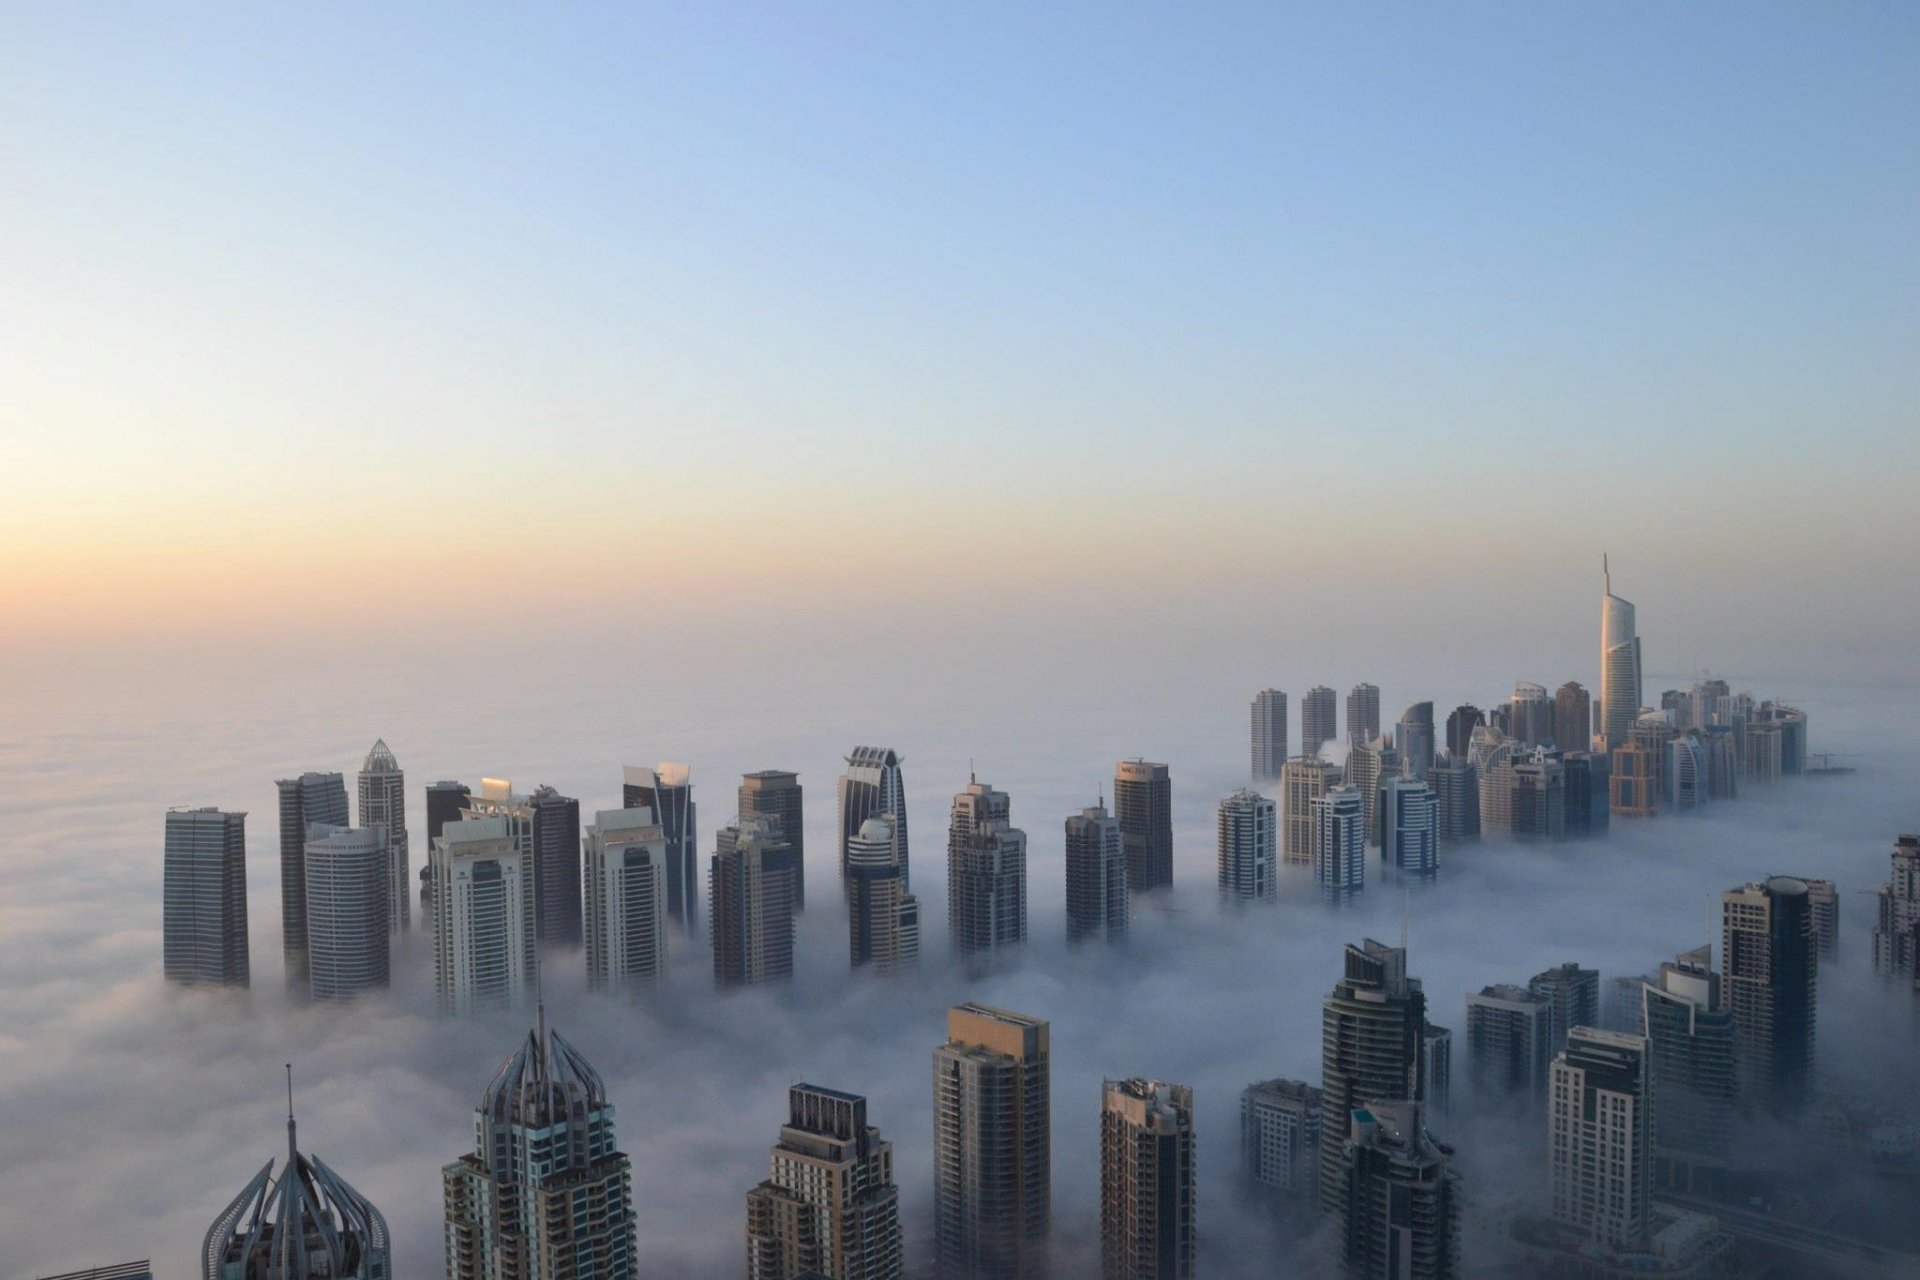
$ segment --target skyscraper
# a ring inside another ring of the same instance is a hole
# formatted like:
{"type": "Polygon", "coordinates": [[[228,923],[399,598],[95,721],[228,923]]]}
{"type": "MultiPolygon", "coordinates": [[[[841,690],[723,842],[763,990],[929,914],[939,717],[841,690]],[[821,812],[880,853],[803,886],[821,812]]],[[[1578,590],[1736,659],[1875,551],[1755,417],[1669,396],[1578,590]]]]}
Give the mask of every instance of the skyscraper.
{"type": "Polygon", "coordinates": [[[390,985],[390,908],[387,901],[392,869],[384,830],[310,824],[304,854],[310,990],[315,999],[347,998],[390,985]]]}
{"type": "Polygon", "coordinates": [[[1252,1181],[1287,1194],[1317,1200],[1317,1192],[1323,1112],[1321,1091],[1302,1081],[1275,1079],[1248,1085],[1241,1098],[1242,1170],[1252,1181]]]}
{"type": "Polygon", "coordinates": [[[1760,786],[1771,785],[1779,780],[1783,771],[1782,735],[1779,724],[1768,722],[1756,722],[1747,724],[1744,733],[1743,777],[1749,785],[1760,786]]]}
{"type": "Polygon", "coordinates": [[[1446,1151],[1427,1136],[1423,1104],[1414,1100],[1377,1098],[1348,1109],[1349,1123],[1338,1161],[1343,1244],[1348,1276],[1391,1280],[1451,1280],[1462,1275],[1460,1260],[1458,1175],[1451,1169],[1446,1151]]]}
{"type": "Polygon", "coordinates": [[[1266,687],[1256,694],[1251,705],[1251,776],[1258,781],[1277,779],[1288,754],[1288,715],[1287,694],[1266,687]]]}
{"type": "MultiPolygon", "coordinates": [[[[855,967],[871,964],[880,972],[890,972],[918,960],[920,939],[919,906],[916,896],[906,891],[904,877],[895,860],[890,818],[883,814],[869,819],[849,844],[848,886],[849,900],[850,962],[855,967]]],[[[1024,873],[1019,884],[1021,932],[1024,936],[1024,873]]],[[[970,895],[978,887],[970,884],[964,888],[970,895]]],[[[985,892],[993,893],[999,886],[989,886],[985,892]]]]}
{"type": "Polygon", "coordinates": [[[1516,683],[1508,708],[1508,731],[1510,736],[1530,747],[1552,744],[1554,704],[1544,687],[1533,682],[1521,681],[1516,683]]]}
{"type": "Polygon", "coordinates": [[[953,798],[948,839],[949,936],[955,955],[984,957],[1024,942],[1027,930],[1026,833],[1010,825],[1009,795],[971,778],[968,786],[953,798]]]}
{"type": "Polygon", "coordinates": [[[1388,739],[1377,737],[1372,739],[1355,741],[1350,745],[1344,772],[1345,780],[1359,795],[1362,804],[1365,843],[1371,848],[1379,845],[1379,786],[1382,779],[1400,774],[1397,752],[1388,739]]]}
{"type": "Polygon", "coordinates": [[[424,927],[431,929],[435,920],[432,902],[432,872],[430,853],[447,823],[461,820],[471,801],[471,791],[467,785],[454,780],[442,780],[426,787],[425,798],[428,858],[420,870],[420,897],[424,927]]]}
{"type": "Polygon", "coordinates": [[[1412,776],[1395,776],[1383,780],[1378,791],[1382,865],[1402,876],[1419,880],[1430,880],[1438,874],[1438,841],[1436,796],[1428,783],[1412,776]]]}
{"type": "Polygon", "coordinates": [[[1710,947],[1703,946],[1662,965],[1658,983],[1642,987],[1644,1033],[1648,1039],[1656,1097],[1654,1141],[1656,1182],[1686,1195],[1716,1196],[1726,1194],[1737,1094],[1733,1013],[1722,1004],[1719,976],[1710,969],[1710,947]]]}
{"type": "Polygon", "coordinates": [[[1558,841],[1565,837],[1565,792],[1563,767],[1556,755],[1544,748],[1534,748],[1510,759],[1510,834],[1515,840],[1528,843],[1558,841]]]}
{"type": "Polygon", "coordinates": [[[1604,597],[1601,622],[1599,704],[1603,721],[1595,728],[1603,735],[1608,750],[1615,750],[1626,744],[1642,706],[1642,679],[1641,646],[1637,632],[1634,606],[1611,592],[1610,573],[1603,556],[1604,597]]]}
{"type": "Polygon", "coordinates": [[[289,991],[304,995],[309,990],[305,858],[308,824],[317,823],[346,827],[350,822],[343,779],[339,773],[308,772],[298,778],[278,780],[281,889],[285,975],[289,991]]]}
{"type": "Polygon", "coordinates": [[[1902,834],[1897,839],[1891,858],[1890,881],[1878,890],[1876,924],[1873,931],[1873,961],[1875,972],[1885,977],[1905,978],[1910,984],[1920,982],[1920,835],[1902,834]]]}
{"type": "Polygon", "coordinates": [[[1365,849],[1365,808],[1358,788],[1339,784],[1312,801],[1315,830],[1315,875],[1324,901],[1333,906],[1355,899],[1364,887],[1365,849]]]}
{"type": "Polygon", "coordinates": [[[1276,802],[1252,790],[1242,789],[1218,803],[1217,813],[1218,883],[1222,898],[1237,901],[1273,900],[1277,895],[1276,836],[1276,802]]]}
{"type": "Polygon", "coordinates": [[[1067,933],[1070,941],[1093,937],[1115,942],[1127,935],[1130,907],[1124,838],[1118,823],[1102,805],[1095,805],[1065,820],[1065,862],[1067,933]]]}
{"type": "Polygon", "coordinates": [[[1837,945],[1840,927],[1840,907],[1837,885],[1832,880],[1801,877],[1808,888],[1810,922],[1818,961],[1824,965],[1837,961],[1837,945]]]}
{"type": "Polygon", "coordinates": [[[585,950],[589,984],[594,989],[624,989],[657,981],[666,975],[668,950],[667,849],[664,833],[646,807],[599,811],[585,835],[585,950]]]}
{"type": "MultiPolygon", "coordinates": [[[[1370,1100],[1423,1096],[1420,1070],[1422,1034],[1426,1019],[1426,1003],[1419,981],[1406,975],[1406,950],[1367,939],[1359,946],[1344,947],[1345,973],[1323,1003],[1323,1109],[1328,1118],[1347,1116],[1370,1100]]],[[[1324,1212],[1342,1215],[1348,1208],[1347,1160],[1342,1143],[1323,1140],[1319,1199],[1324,1212]]]]}
{"type": "Polygon", "coordinates": [[[933,1052],[935,1172],[935,1245],[938,1274],[944,1280],[1029,1280],[1046,1272],[1045,1242],[1050,1222],[1050,1030],[1047,1021],[968,1001],[949,1010],[947,1042],[933,1052]]]}
{"type": "Polygon", "coordinates": [[[1196,1270],[1196,1208],[1192,1090],[1189,1086],[1135,1078],[1103,1081],[1100,1133],[1102,1280],[1191,1280],[1196,1270]]]}
{"type": "Polygon", "coordinates": [[[795,933],[792,906],[793,859],[791,849],[774,818],[748,818],[718,831],[710,873],[711,936],[715,979],[722,986],[744,985],[792,977],[795,933]]]}
{"type": "Polygon", "coordinates": [[[697,902],[699,842],[697,832],[697,807],[692,796],[689,765],[664,761],[652,769],[623,766],[623,805],[630,808],[649,807],[667,842],[668,916],[689,933],[697,933],[699,916],[697,902]]]}
{"type": "Polygon", "coordinates": [[[1582,751],[1563,753],[1561,762],[1565,834],[1568,839],[1585,839],[1604,834],[1609,826],[1609,774],[1606,755],[1582,751]]]}
{"type": "Polygon", "coordinates": [[[1587,1234],[1591,1240],[1620,1249],[1639,1249],[1647,1246],[1653,1181],[1655,1090],[1645,1038],[1586,1027],[1575,1027],[1565,1048],[1552,1064],[1552,1092],[1548,1123],[1550,1175],[1554,1218],[1587,1234]]]}
{"type": "Polygon", "coordinates": [[[1380,691],[1378,687],[1364,682],[1355,685],[1349,692],[1346,702],[1347,726],[1347,739],[1350,743],[1369,741],[1380,736],[1380,691]]]}
{"type": "Polygon", "coordinates": [[[1114,812],[1121,829],[1127,858],[1129,887],[1135,892],[1172,886],[1172,846],[1170,777],[1167,765],[1136,759],[1117,763],[1114,786],[1114,812]]]}
{"type": "Polygon", "coordinates": [[[482,1008],[502,1008],[524,1004],[536,984],[538,956],[532,900],[530,857],[505,816],[448,822],[431,848],[436,986],[443,1009],[463,1014],[482,1008]]]}
{"type": "Polygon", "coordinates": [[[559,794],[551,785],[540,785],[527,799],[533,832],[537,941],[544,946],[578,946],[583,938],[582,869],[582,842],[579,800],[559,794]]]}
{"type": "Polygon", "coordinates": [[[1424,701],[1409,705],[1395,725],[1394,743],[1402,772],[1412,778],[1426,780],[1436,755],[1436,741],[1432,702],[1424,701]]]}
{"type": "Polygon", "coordinates": [[[1599,1026],[1601,1017],[1599,971],[1595,969],[1583,968],[1572,962],[1566,962],[1535,975],[1529,981],[1527,989],[1532,995],[1547,1002],[1551,1006],[1553,1015],[1551,1052],[1556,1053],[1565,1047],[1566,1038],[1573,1026],[1599,1026]]]}
{"type": "Polygon", "coordinates": [[[514,880],[520,894],[519,915],[513,923],[517,930],[523,924],[533,935],[535,946],[518,955],[523,970],[514,998],[515,1002],[537,986],[539,901],[539,832],[535,812],[526,798],[516,793],[508,779],[482,778],[480,794],[471,798],[463,813],[466,819],[499,819],[505,823],[505,833],[517,852],[519,873],[514,880]]]}
{"type": "Polygon", "coordinates": [[[795,772],[769,769],[743,775],[737,798],[739,818],[772,817],[779,821],[782,835],[791,846],[794,862],[794,902],[796,914],[805,908],[805,877],[803,789],[795,772]]]}
{"type": "Polygon", "coordinates": [[[533,1030],[494,1076],[474,1114],[474,1149],[443,1168],[446,1274],[460,1280],[634,1280],[639,1274],[629,1158],[618,1149],[614,1125],[615,1109],[597,1072],[577,1049],[546,1026],[543,1008],[533,1030]]]}
{"type": "Polygon", "coordinates": [[[166,813],[163,876],[163,964],[166,980],[180,983],[250,987],[245,859],[245,814],[209,808],[171,809],[166,813]]]}
{"type": "Polygon", "coordinates": [[[1441,843],[1451,845],[1478,838],[1480,833],[1478,781],[1473,764],[1467,757],[1445,752],[1437,756],[1428,774],[1428,781],[1434,792],[1436,829],[1441,843]]]}
{"type": "Polygon", "coordinates": [[[1324,744],[1337,740],[1336,708],[1336,694],[1331,688],[1317,684],[1307,692],[1302,702],[1302,754],[1309,757],[1317,755],[1324,744]]]}
{"type": "Polygon", "coordinates": [[[1657,748],[1629,741],[1612,750],[1609,777],[1611,814],[1627,817],[1649,817],[1657,815],[1662,784],[1662,752],[1657,748]]]}
{"type": "Polygon", "coordinates": [[[1552,742],[1564,752],[1589,751],[1592,746],[1591,711],[1591,695],[1585,687],[1573,680],[1562,685],[1554,694],[1552,742]]]}
{"type": "Polygon", "coordinates": [[[409,931],[411,918],[412,875],[409,863],[409,846],[405,815],[404,774],[384,740],[377,739],[364,761],[357,779],[359,826],[367,829],[380,828],[384,833],[390,862],[388,895],[392,929],[401,932],[409,931]]]}
{"type": "Polygon", "coordinates": [[[1470,756],[1473,731],[1485,724],[1485,718],[1480,708],[1469,704],[1462,704],[1449,714],[1446,724],[1446,750],[1457,759],[1465,760],[1470,756]]]}
{"type": "Polygon", "coordinates": [[[1711,799],[1708,755],[1704,735],[1690,730],[1676,735],[1668,745],[1663,790],[1663,801],[1678,812],[1704,807],[1711,799]]]}
{"type": "MultiPolygon", "coordinates": [[[[904,1275],[897,1189],[893,1179],[892,1147],[868,1121],[866,1098],[802,1082],[788,1090],[789,1115],[770,1154],[770,1176],[747,1194],[747,1280],[794,1280],[808,1274],[834,1280],[899,1280],[904,1275]]],[[[883,814],[868,822],[889,822],[883,814]]]]}
{"type": "Polygon", "coordinates": [[[847,877],[849,841],[858,834],[868,818],[882,814],[891,818],[897,847],[895,860],[910,883],[910,866],[908,824],[900,757],[893,749],[858,746],[845,757],[847,769],[838,782],[839,848],[838,855],[843,888],[847,877]]]}
{"type": "Polygon", "coordinates": [[[1451,1093],[1452,1040],[1450,1029],[1427,1021],[1423,1026],[1420,1049],[1420,1090],[1427,1116],[1443,1121],[1450,1115],[1451,1093]]]}
{"type": "Polygon", "coordinates": [[[1501,984],[1485,987],[1466,998],[1466,1021],[1471,1076],[1475,1091],[1484,1104],[1510,1103],[1521,1107],[1538,1103],[1547,1090],[1549,1066],[1554,1052],[1555,1017],[1553,1003],[1515,985],[1501,984]]]}
{"type": "Polygon", "coordinates": [[[217,1217],[206,1234],[200,1256],[200,1280],[391,1280],[388,1225],[379,1210],[318,1157],[303,1156],[298,1149],[289,1088],[287,1161],[276,1180],[271,1158],[217,1217]]]}
{"type": "Polygon", "coordinates": [[[1284,802],[1282,855],[1286,863],[1313,866],[1316,861],[1316,822],[1312,806],[1315,800],[1340,783],[1342,775],[1340,767],[1315,757],[1307,756],[1289,759],[1283,767],[1282,788],[1284,802]]]}
{"type": "Polygon", "coordinates": [[[1724,996],[1734,1015],[1742,1094],[1780,1115],[1799,1111],[1809,1096],[1814,1060],[1817,989],[1817,955],[1807,883],[1794,877],[1777,876],[1723,893],[1722,975],[1724,996]]]}

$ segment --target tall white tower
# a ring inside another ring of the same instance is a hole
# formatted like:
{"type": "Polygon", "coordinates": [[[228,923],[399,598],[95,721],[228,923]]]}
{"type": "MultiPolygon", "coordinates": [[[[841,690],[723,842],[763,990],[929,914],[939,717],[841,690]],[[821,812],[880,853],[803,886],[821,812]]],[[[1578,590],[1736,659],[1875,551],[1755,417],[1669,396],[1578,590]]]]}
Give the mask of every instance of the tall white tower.
{"type": "Polygon", "coordinates": [[[1641,645],[1636,631],[1635,610],[1633,604],[1613,594],[1610,585],[1610,570],[1603,556],[1604,595],[1601,627],[1599,703],[1602,722],[1597,728],[1604,737],[1608,751],[1627,743],[1642,704],[1641,645]]]}

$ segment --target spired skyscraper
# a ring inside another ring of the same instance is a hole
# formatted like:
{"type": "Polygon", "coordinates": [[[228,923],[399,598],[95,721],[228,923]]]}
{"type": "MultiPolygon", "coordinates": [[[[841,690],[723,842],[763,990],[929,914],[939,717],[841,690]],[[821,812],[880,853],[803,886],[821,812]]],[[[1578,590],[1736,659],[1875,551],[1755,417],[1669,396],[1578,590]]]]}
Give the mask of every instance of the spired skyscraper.
{"type": "Polygon", "coordinates": [[[163,879],[163,966],[167,981],[249,988],[250,973],[245,861],[245,813],[203,809],[170,809],[166,815],[163,879]]]}
{"type": "Polygon", "coordinates": [[[1124,838],[1130,889],[1135,892],[1172,886],[1172,846],[1170,776],[1167,765],[1136,759],[1117,763],[1114,786],[1114,811],[1124,838]]]}
{"type": "Polygon", "coordinates": [[[1192,1090],[1189,1086],[1135,1078],[1103,1081],[1100,1135],[1102,1280],[1191,1280],[1196,1270],[1196,1192],[1192,1090]]]}
{"type": "Polygon", "coordinates": [[[1010,825],[1009,795],[971,777],[968,786],[955,796],[950,812],[948,853],[949,935],[954,954],[965,956],[986,955],[1024,943],[1027,933],[1026,834],[1010,825]]]}
{"type": "Polygon", "coordinates": [[[897,1189],[893,1179],[892,1147],[867,1120],[866,1098],[802,1082],[789,1090],[789,1118],[771,1152],[771,1175],[747,1195],[747,1280],[791,1280],[812,1274],[831,1280],[900,1280],[904,1273],[897,1189]]]}
{"type": "Polygon", "coordinates": [[[839,826],[838,859],[844,893],[848,871],[849,841],[856,836],[869,818],[883,814],[891,818],[896,845],[894,862],[901,868],[902,877],[910,883],[910,846],[901,757],[891,748],[856,746],[845,758],[847,768],[838,781],[838,812],[839,826]]]}
{"type": "Polygon", "coordinates": [[[390,1280],[389,1229],[379,1210],[319,1158],[303,1156],[298,1150],[291,1094],[291,1070],[289,1066],[289,1108],[287,1122],[287,1162],[275,1180],[271,1158],[212,1223],[204,1239],[200,1262],[201,1280],[390,1280]]]}
{"type": "Polygon", "coordinates": [[[949,1010],[947,1041],[932,1053],[935,1142],[935,1251],[939,1280],[1031,1280],[1045,1274],[1051,1209],[1050,1028],[1046,1021],[970,1001],[949,1010]]]}
{"type": "Polygon", "coordinates": [[[305,856],[308,826],[314,822],[346,828],[350,821],[343,777],[338,773],[309,772],[297,778],[278,781],[281,886],[285,975],[289,991],[304,995],[309,988],[305,856]]]}
{"type": "Polygon", "coordinates": [[[1723,893],[1722,977],[1724,998],[1734,1015],[1742,1096],[1781,1116],[1798,1112],[1809,1098],[1814,1061],[1817,989],[1817,958],[1808,885],[1795,877],[1777,876],[1723,893]]]}
{"type": "Polygon", "coordinates": [[[1067,931],[1070,942],[1093,937],[1115,942],[1126,935],[1131,912],[1124,839],[1118,823],[1100,803],[1065,820],[1065,864],[1067,931]]]}
{"type": "Polygon", "coordinates": [[[410,930],[412,889],[408,837],[405,818],[404,774],[384,740],[378,738],[363,762],[357,781],[359,826],[368,829],[378,828],[384,832],[389,862],[389,902],[392,930],[399,932],[410,930]]]}
{"type": "Polygon", "coordinates": [[[507,817],[486,817],[447,823],[431,849],[436,984],[442,1008],[457,1013],[524,1004],[537,982],[538,962],[530,856],[523,843],[515,839],[507,817]]]}
{"type": "Polygon", "coordinates": [[[1346,702],[1347,724],[1347,740],[1351,743],[1370,741],[1380,735],[1380,691],[1378,687],[1364,682],[1355,685],[1350,691],[1346,702]]]}
{"type": "Polygon", "coordinates": [[[382,829],[351,828],[310,823],[304,855],[310,991],[315,999],[345,998],[390,985],[390,910],[387,900],[391,879],[389,849],[382,829]]]}
{"type": "Polygon", "coordinates": [[[638,1276],[635,1215],[632,1203],[630,1161],[617,1147],[612,1106],[600,1076],[577,1049],[546,1026],[543,1008],[534,1029],[492,1079],[474,1115],[474,1149],[443,1168],[446,1275],[464,1280],[633,1280],[638,1276]]]}
{"type": "Polygon", "coordinates": [[[1634,605],[1611,592],[1609,568],[1603,556],[1604,597],[1601,624],[1599,706],[1602,723],[1597,728],[1610,752],[1627,744],[1642,706],[1642,669],[1640,640],[1637,635],[1634,605]]]}
{"type": "Polygon", "coordinates": [[[667,840],[649,808],[625,808],[598,812],[585,837],[585,948],[589,985],[595,989],[621,989],[650,983],[666,976],[667,957],[667,840]]]}
{"type": "Polygon", "coordinates": [[[742,818],[769,817],[779,820],[782,835],[791,848],[794,864],[794,908],[797,914],[804,909],[805,899],[804,813],[803,790],[795,772],[770,769],[744,774],[737,795],[738,816],[742,818]]]}
{"type": "Polygon", "coordinates": [[[1251,706],[1251,776],[1256,780],[1264,781],[1278,779],[1288,752],[1287,694],[1266,687],[1256,694],[1251,706]]]}
{"type": "Polygon", "coordinates": [[[719,830],[710,871],[711,936],[715,981],[722,986],[744,985],[792,977],[795,933],[792,905],[793,855],[776,819],[756,816],[719,830]]]}
{"type": "Polygon", "coordinates": [[[691,794],[690,768],[684,763],[662,762],[653,769],[626,766],[623,771],[623,806],[630,808],[648,807],[661,828],[667,847],[668,916],[690,933],[698,932],[697,892],[698,866],[697,809],[691,794]]]}
{"type": "Polygon", "coordinates": [[[1235,901],[1273,900],[1277,894],[1277,806],[1273,799],[1244,788],[1218,803],[1217,811],[1218,883],[1222,898],[1235,901]]]}
{"type": "MultiPolygon", "coordinates": [[[[894,858],[891,817],[879,815],[869,819],[848,845],[849,857],[848,875],[850,962],[855,967],[871,964],[877,971],[888,972],[917,961],[920,941],[920,916],[918,898],[906,891],[904,877],[894,858]]],[[[1024,917],[1024,896],[1020,908],[1024,917]]]]}

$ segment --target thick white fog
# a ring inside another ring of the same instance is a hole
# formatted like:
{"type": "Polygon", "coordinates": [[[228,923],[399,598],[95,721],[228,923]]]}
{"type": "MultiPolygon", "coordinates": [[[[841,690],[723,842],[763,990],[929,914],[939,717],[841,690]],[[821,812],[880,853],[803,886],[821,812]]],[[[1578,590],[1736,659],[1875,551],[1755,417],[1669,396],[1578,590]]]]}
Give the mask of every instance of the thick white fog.
{"type": "MultiPolygon", "coordinates": [[[[1278,906],[1224,912],[1214,889],[1213,804],[1247,780],[1247,698],[1264,683],[1298,696],[1311,684],[1379,683],[1386,722],[1414,699],[1489,704],[1520,678],[1594,681],[1586,671],[1485,663],[1443,685],[1382,670],[1181,670],[1174,664],[1027,662],[1001,651],[919,667],[909,652],[791,677],[775,663],[697,652],[623,665],[616,647],[591,664],[505,655],[496,663],[246,664],[229,684],[163,669],[118,671],[29,692],[0,729],[0,753],[16,811],[0,869],[0,1276],[23,1276],[148,1255],[160,1280],[187,1280],[208,1221],[283,1141],[281,1063],[295,1063],[300,1139],[377,1202],[392,1225],[400,1280],[440,1274],[440,1168],[469,1144],[471,1107],[532,1016],[454,1021],[437,1016],[421,922],[396,954],[391,996],[332,1008],[290,1006],[281,973],[274,779],[314,768],[352,774],[375,737],[386,738],[406,770],[415,865],[425,853],[422,787],[440,777],[551,783],[593,810],[617,806],[622,763],[691,762],[703,844],[731,817],[738,774],[767,766],[798,770],[807,792],[809,902],[791,986],[716,994],[704,944],[677,939],[669,982],[634,1001],[588,995],[579,954],[552,954],[543,969],[550,1018],[605,1074],[633,1168],[644,1275],[727,1276],[743,1266],[743,1196],[763,1175],[791,1082],[807,1080],[861,1093],[895,1153],[911,1267],[926,1261],[931,1179],[929,1058],[952,1002],[978,998],[1052,1020],[1055,1238],[1069,1276],[1096,1261],[1095,1132],[1100,1077],[1132,1073],[1186,1081],[1196,1089],[1204,1272],[1215,1277],[1274,1274],[1272,1226],[1237,1194],[1237,1105],[1246,1083],[1279,1074],[1319,1082],[1319,1002],[1340,971],[1342,942],[1407,935],[1434,1022],[1460,1028],[1465,993],[1570,959],[1612,975],[1643,972],[1716,934],[1719,890],[1776,871],[1835,878],[1844,894],[1840,963],[1821,975],[1821,1084],[1912,1095],[1917,1030],[1910,999],[1869,974],[1870,890],[1884,880],[1892,838],[1920,824],[1920,743],[1911,736],[1913,688],[1731,675],[1736,688],[1788,693],[1810,712],[1813,750],[1851,753],[1855,775],[1783,784],[1699,816],[1616,823],[1604,841],[1536,849],[1489,843],[1451,853],[1437,885],[1406,894],[1376,878],[1356,909],[1323,909],[1302,872],[1287,869],[1278,906]],[[839,757],[858,742],[903,752],[925,934],[918,972],[890,979],[849,972],[832,837],[839,757]],[[1175,782],[1176,889],[1142,903],[1127,947],[1064,945],[1061,823],[1108,785],[1116,758],[1165,759],[1175,782]],[[168,989],[160,979],[160,835],[169,804],[247,809],[253,991],[242,996],[168,989]],[[948,960],[944,923],[945,808],[971,765],[1004,791],[1030,840],[1030,943],[1015,964],[970,982],[948,960]]],[[[1497,1256],[1499,1215],[1533,1197],[1544,1133],[1483,1127],[1462,1143],[1469,1258],[1497,1256]]],[[[1456,1096],[1465,1101],[1464,1047],[1456,1041],[1456,1096]]],[[[1297,1274],[1315,1273],[1309,1249],[1296,1244],[1297,1274]]],[[[1684,678],[1649,675],[1649,697],[1684,678]]]]}

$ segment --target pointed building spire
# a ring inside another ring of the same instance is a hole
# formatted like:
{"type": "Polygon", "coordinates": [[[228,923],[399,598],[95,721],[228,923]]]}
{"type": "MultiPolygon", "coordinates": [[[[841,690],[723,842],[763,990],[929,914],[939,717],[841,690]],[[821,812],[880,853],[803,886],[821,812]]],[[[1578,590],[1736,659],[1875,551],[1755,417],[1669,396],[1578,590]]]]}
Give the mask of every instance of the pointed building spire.
{"type": "Polygon", "coordinates": [[[1603,552],[1603,588],[1606,594],[1611,594],[1610,579],[1610,570],[1607,553],[1603,552]]]}
{"type": "Polygon", "coordinates": [[[298,1159],[293,1101],[293,1089],[291,1063],[285,1063],[288,1106],[287,1127],[288,1139],[288,1165],[289,1171],[297,1166],[298,1159]]]}

